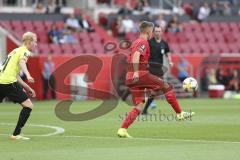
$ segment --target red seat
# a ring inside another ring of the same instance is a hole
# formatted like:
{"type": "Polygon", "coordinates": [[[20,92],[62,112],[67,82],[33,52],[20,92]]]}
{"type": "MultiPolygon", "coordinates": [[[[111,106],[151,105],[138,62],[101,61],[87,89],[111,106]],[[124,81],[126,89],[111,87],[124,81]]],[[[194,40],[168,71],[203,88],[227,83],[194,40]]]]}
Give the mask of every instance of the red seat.
{"type": "Polygon", "coordinates": [[[209,47],[208,43],[201,43],[199,44],[201,52],[202,53],[209,54],[211,52],[209,47]]]}
{"type": "Polygon", "coordinates": [[[215,22],[213,22],[209,23],[210,26],[212,31],[215,32],[220,32],[221,30],[219,23],[215,22]]]}
{"type": "Polygon", "coordinates": [[[240,53],[240,48],[238,43],[234,43],[236,44],[233,43],[232,44],[228,44],[229,49],[231,53],[240,53]]]}
{"type": "Polygon", "coordinates": [[[25,31],[29,31],[34,32],[35,31],[34,27],[32,23],[32,21],[27,21],[29,20],[25,21],[22,21],[23,26],[25,30],[25,31]]]}
{"type": "Polygon", "coordinates": [[[61,49],[60,45],[56,44],[50,44],[49,46],[52,54],[62,54],[63,53],[61,49]]]}
{"type": "Polygon", "coordinates": [[[33,25],[34,29],[38,32],[39,31],[45,31],[45,32],[49,30],[46,30],[45,26],[43,22],[44,21],[33,21],[33,25]]]}
{"type": "Polygon", "coordinates": [[[50,54],[50,52],[51,52],[48,44],[44,43],[40,43],[37,48],[38,48],[38,53],[41,54],[50,54]]]}
{"type": "Polygon", "coordinates": [[[74,53],[77,54],[85,54],[84,50],[80,44],[73,44],[72,47],[74,53]]]}
{"type": "Polygon", "coordinates": [[[225,43],[225,39],[223,34],[221,33],[215,33],[214,37],[215,37],[217,43],[225,43]]]}
{"type": "Polygon", "coordinates": [[[52,21],[45,21],[43,22],[46,30],[49,31],[50,31],[52,26],[54,22],[52,21]]]}
{"type": "Polygon", "coordinates": [[[195,30],[192,28],[195,28],[191,25],[188,24],[190,23],[184,23],[182,24],[184,32],[191,33],[195,30]]]}
{"type": "Polygon", "coordinates": [[[38,31],[36,32],[38,40],[40,43],[49,43],[50,41],[48,35],[48,33],[44,31],[38,31]]]}
{"type": "Polygon", "coordinates": [[[238,23],[234,22],[230,22],[229,25],[229,27],[232,33],[233,32],[238,33],[239,31],[238,23]]]}
{"type": "Polygon", "coordinates": [[[92,44],[91,43],[89,44],[90,43],[87,43],[83,44],[83,46],[85,53],[89,53],[90,54],[95,53],[95,51],[92,44]]]}
{"type": "Polygon", "coordinates": [[[95,53],[100,54],[101,54],[105,53],[104,48],[104,46],[100,43],[93,43],[93,46],[95,53]]]}
{"type": "Polygon", "coordinates": [[[176,53],[181,53],[181,49],[179,45],[175,43],[170,43],[170,47],[169,45],[171,52],[176,53]]]}
{"type": "Polygon", "coordinates": [[[22,29],[18,28],[18,30],[14,30],[13,33],[14,36],[20,40],[22,39],[22,35],[26,32],[22,29]]]}
{"type": "Polygon", "coordinates": [[[216,38],[212,32],[208,32],[210,33],[204,33],[205,38],[206,36],[206,41],[209,43],[216,43],[217,39],[216,41],[216,38]]]}
{"type": "Polygon", "coordinates": [[[220,22],[219,24],[222,32],[229,32],[230,31],[230,27],[229,27],[228,23],[224,22],[220,22]]]}
{"type": "Polygon", "coordinates": [[[186,33],[185,36],[188,42],[191,43],[197,43],[198,40],[195,34],[190,33],[186,33]]]}
{"type": "Polygon", "coordinates": [[[175,34],[171,33],[168,34],[168,39],[169,43],[178,43],[178,39],[175,34]]]}
{"type": "Polygon", "coordinates": [[[186,43],[188,40],[184,33],[180,33],[182,32],[176,34],[176,35],[178,39],[178,42],[181,43],[186,43]]]}
{"type": "Polygon", "coordinates": [[[233,43],[236,42],[236,39],[233,33],[229,32],[225,32],[224,34],[223,32],[223,36],[225,40],[225,42],[229,43],[233,43]]]}
{"type": "Polygon", "coordinates": [[[10,23],[12,29],[16,30],[17,29],[23,29],[23,26],[22,21],[18,20],[12,20],[10,23]]]}
{"type": "Polygon", "coordinates": [[[221,53],[230,53],[231,51],[226,43],[218,43],[218,48],[219,48],[221,53]]]}
{"type": "Polygon", "coordinates": [[[220,50],[217,43],[210,43],[209,45],[211,53],[216,54],[220,54],[221,51],[220,50]]]}
{"type": "Polygon", "coordinates": [[[190,45],[186,44],[180,44],[180,47],[181,51],[180,49],[181,53],[188,53],[188,54],[193,52],[193,51],[190,45]]]}
{"type": "Polygon", "coordinates": [[[207,38],[203,35],[205,34],[203,34],[199,32],[195,34],[197,41],[197,42],[201,43],[205,43],[207,40],[207,38]]]}
{"type": "Polygon", "coordinates": [[[61,45],[62,51],[64,54],[74,54],[75,52],[71,44],[63,44],[61,45]]]}
{"type": "Polygon", "coordinates": [[[189,43],[188,46],[192,49],[192,53],[199,53],[197,54],[201,53],[201,49],[199,43],[189,43]]]}
{"type": "Polygon", "coordinates": [[[100,41],[100,43],[103,42],[103,41],[99,35],[98,33],[92,32],[94,33],[89,33],[89,36],[92,41],[95,42],[99,43],[100,41]]]}
{"type": "Polygon", "coordinates": [[[203,31],[200,25],[201,24],[193,24],[192,27],[193,25],[193,30],[195,33],[199,33],[203,31]]]}
{"type": "Polygon", "coordinates": [[[64,28],[64,22],[62,21],[57,21],[54,23],[59,30],[60,30],[64,28]]]}
{"type": "Polygon", "coordinates": [[[88,43],[92,43],[92,41],[88,35],[87,36],[83,35],[79,35],[79,38],[84,45],[85,43],[88,44],[88,43]]]}
{"type": "Polygon", "coordinates": [[[209,24],[210,23],[204,22],[202,24],[201,22],[201,27],[203,32],[211,32],[211,28],[209,24]]]}

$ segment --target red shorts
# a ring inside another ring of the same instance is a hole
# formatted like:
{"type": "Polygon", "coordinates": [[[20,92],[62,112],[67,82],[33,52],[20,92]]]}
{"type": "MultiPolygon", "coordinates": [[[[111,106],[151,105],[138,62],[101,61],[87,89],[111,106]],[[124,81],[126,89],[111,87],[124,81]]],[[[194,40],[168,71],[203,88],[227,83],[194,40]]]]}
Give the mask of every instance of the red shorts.
{"type": "Polygon", "coordinates": [[[132,76],[133,78],[133,72],[129,72],[127,73],[126,82],[127,85],[130,89],[132,96],[133,103],[134,105],[138,105],[140,103],[145,102],[145,94],[148,93],[152,93],[152,91],[157,92],[161,90],[164,86],[164,80],[156,76],[151,74],[147,71],[140,71],[139,74],[139,79],[137,82],[133,82],[132,76]]]}

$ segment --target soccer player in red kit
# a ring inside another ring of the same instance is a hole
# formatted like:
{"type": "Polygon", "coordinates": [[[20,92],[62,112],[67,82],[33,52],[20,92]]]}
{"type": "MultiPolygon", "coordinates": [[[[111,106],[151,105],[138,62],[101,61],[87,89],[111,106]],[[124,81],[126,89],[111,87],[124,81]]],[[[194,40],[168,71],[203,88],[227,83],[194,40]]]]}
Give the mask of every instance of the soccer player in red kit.
{"type": "Polygon", "coordinates": [[[147,67],[148,65],[148,59],[150,54],[150,50],[148,41],[152,36],[153,29],[154,25],[150,22],[144,21],[140,23],[140,35],[138,39],[134,41],[131,47],[131,53],[128,58],[128,71],[126,77],[126,84],[130,89],[134,106],[125,119],[122,124],[120,129],[118,130],[117,135],[122,138],[131,138],[127,131],[127,129],[135,120],[144,108],[145,96],[146,91],[150,95],[158,94],[159,91],[163,92],[167,101],[172,107],[175,111],[179,120],[185,119],[193,115],[194,113],[183,112],[180,107],[178,103],[174,92],[171,85],[164,81],[160,78],[154,75],[150,74],[147,67]]]}

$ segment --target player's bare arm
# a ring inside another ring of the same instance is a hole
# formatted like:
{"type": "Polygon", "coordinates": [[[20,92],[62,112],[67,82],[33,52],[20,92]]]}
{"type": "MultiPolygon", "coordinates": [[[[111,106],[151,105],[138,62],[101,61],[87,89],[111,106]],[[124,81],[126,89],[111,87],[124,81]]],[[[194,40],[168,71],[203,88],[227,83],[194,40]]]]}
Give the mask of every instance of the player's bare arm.
{"type": "Polygon", "coordinates": [[[35,91],[28,85],[25,83],[19,75],[17,75],[17,80],[20,85],[24,87],[23,88],[27,90],[32,97],[36,97],[35,91]]]}
{"type": "Polygon", "coordinates": [[[135,52],[134,52],[132,60],[134,72],[133,77],[133,81],[135,82],[139,80],[139,72],[138,74],[139,68],[140,54],[141,53],[137,51],[135,52]]]}
{"type": "Polygon", "coordinates": [[[166,54],[166,58],[167,57],[170,67],[172,67],[174,65],[172,61],[172,59],[169,52],[166,54]]]}
{"type": "Polygon", "coordinates": [[[19,65],[22,71],[23,71],[27,78],[29,83],[34,83],[34,80],[31,76],[27,68],[26,63],[26,59],[22,59],[19,61],[19,65]]]}

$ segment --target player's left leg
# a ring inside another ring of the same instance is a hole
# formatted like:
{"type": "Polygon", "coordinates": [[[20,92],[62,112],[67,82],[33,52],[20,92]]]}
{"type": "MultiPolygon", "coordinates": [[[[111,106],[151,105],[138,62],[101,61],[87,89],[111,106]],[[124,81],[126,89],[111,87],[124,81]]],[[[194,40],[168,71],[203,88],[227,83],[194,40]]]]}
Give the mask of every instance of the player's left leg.
{"type": "Polygon", "coordinates": [[[31,138],[24,137],[20,135],[22,129],[26,123],[28,119],[30,116],[30,114],[33,108],[33,105],[30,99],[29,99],[25,100],[25,101],[21,103],[22,107],[23,107],[19,115],[19,118],[16,126],[12,136],[11,137],[12,140],[22,139],[24,140],[28,140],[31,138]]]}
{"type": "Polygon", "coordinates": [[[162,91],[167,101],[171,106],[173,108],[177,115],[178,120],[183,120],[188,118],[194,115],[194,112],[183,112],[178,102],[174,91],[172,86],[168,83],[166,82],[162,79],[158,77],[151,74],[147,74],[146,77],[147,80],[148,78],[149,85],[155,86],[156,89],[154,89],[155,92],[162,91]]]}
{"type": "Polygon", "coordinates": [[[20,134],[22,129],[27,121],[33,108],[33,105],[31,101],[28,97],[26,93],[24,92],[22,87],[17,83],[12,83],[14,84],[9,84],[7,87],[6,97],[7,97],[12,101],[16,103],[18,103],[22,105],[22,109],[19,115],[19,118],[16,126],[12,136],[11,135],[10,139],[15,140],[21,139],[24,140],[28,140],[29,138],[21,136],[20,134]]]}
{"type": "Polygon", "coordinates": [[[167,101],[169,103],[176,113],[178,121],[179,120],[184,120],[188,118],[190,118],[196,113],[192,112],[186,112],[182,111],[182,110],[177,100],[176,95],[174,91],[172,86],[166,82],[164,82],[163,87],[161,90],[162,90],[167,101]]]}

